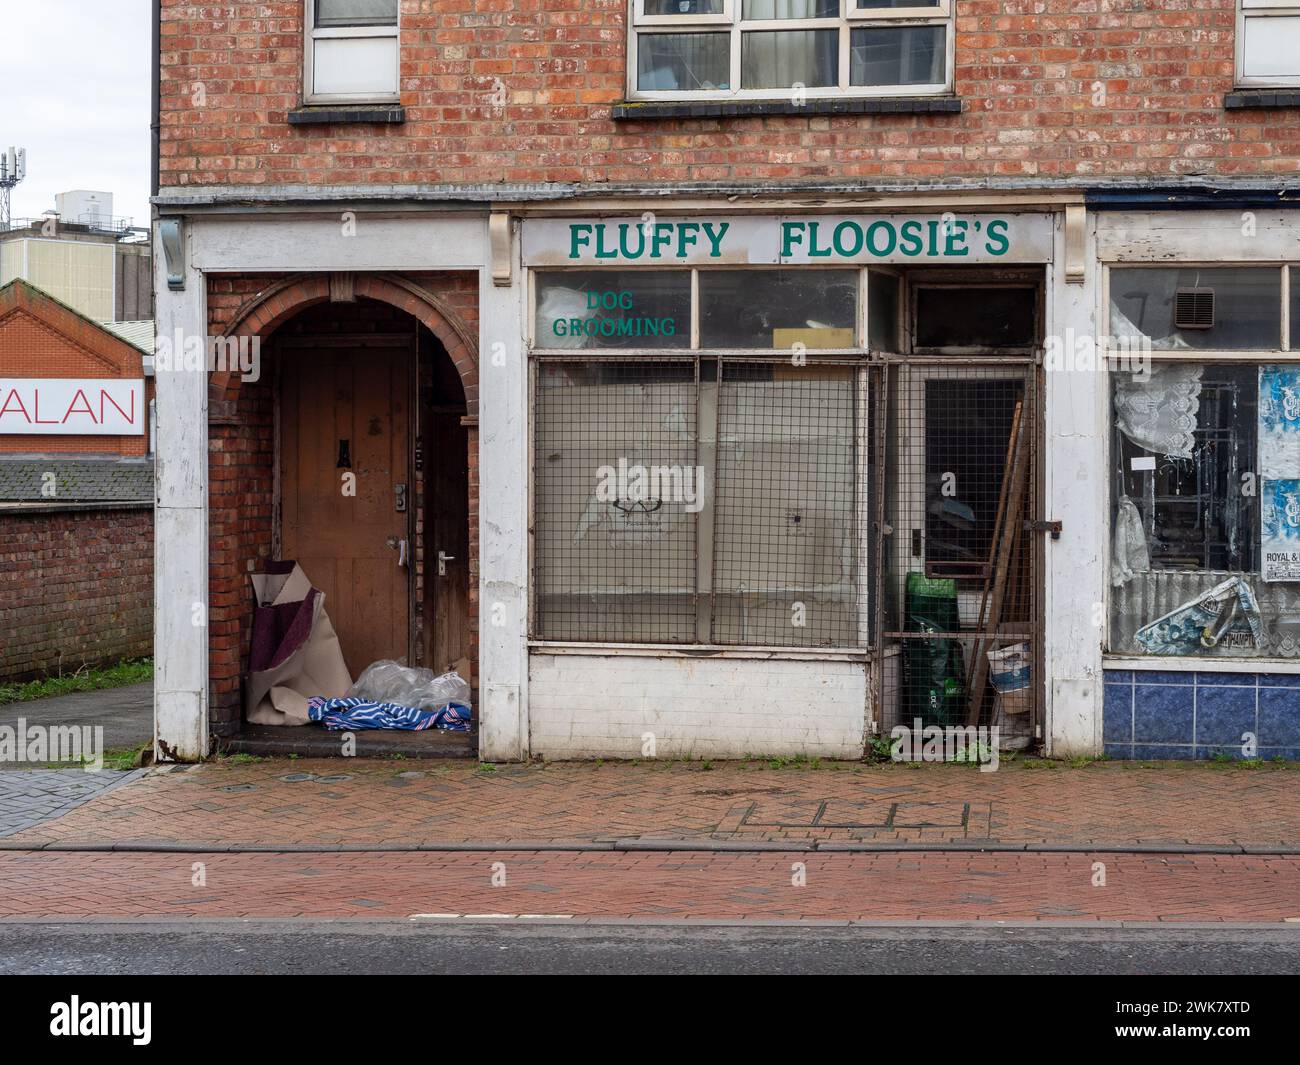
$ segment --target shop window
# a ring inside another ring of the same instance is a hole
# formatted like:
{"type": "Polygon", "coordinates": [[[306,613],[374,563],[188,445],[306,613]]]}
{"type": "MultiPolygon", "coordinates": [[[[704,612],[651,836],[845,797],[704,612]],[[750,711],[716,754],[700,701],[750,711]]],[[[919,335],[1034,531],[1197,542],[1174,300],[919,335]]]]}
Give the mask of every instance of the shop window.
{"type": "Polygon", "coordinates": [[[306,0],[306,101],[310,103],[345,102],[379,102],[395,100],[398,96],[398,0],[306,0]]]}
{"type": "Polygon", "coordinates": [[[937,93],[950,88],[951,0],[632,0],[629,92],[632,97],[657,99],[776,98],[784,97],[937,93]]]}
{"type": "Polygon", "coordinates": [[[699,276],[700,320],[700,341],[703,348],[789,349],[800,343],[807,349],[844,349],[856,347],[858,272],[854,270],[814,270],[800,268],[792,270],[736,270],[702,271],[699,276]]]}
{"type": "Polygon", "coordinates": [[[1116,340],[1158,351],[1196,349],[1221,351],[1255,349],[1276,350],[1281,347],[1281,270],[1276,267],[1184,267],[1176,268],[1116,267],[1109,271],[1110,309],[1110,333],[1116,340]]]}
{"type": "Polygon", "coordinates": [[[1145,374],[1115,373],[1113,389],[1112,609],[1110,647],[1115,652],[1198,657],[1289,657],[1300,654],[1300,367],[1265,364],[1162,362],[1145,374]]]}
{"type": "Polygon", "coordinates": [[[858,590],[857,370],[844,366],[715,360],[584,361],[539,359],[535,407],[534,523],[536,552],[535,634],[550,640],[792,646],[860,646],[858,590]]]}
{"type": "Polygon", "coordinates": [[[542,349],[657,348],[688,348],[691,344],[691,274],[687,271],[588,271],[543,272],[536,275],[535,346],[542,349]]]}
{"type": "Polygon", "coordinates": [[[993,348],[1023,350],[1034,347],[1038,338],[1037,315],[1038,294],[1036,286],[916,285],[913,290],[915,313],[914,345],[917,351],[975,351],[993,348]]]}
{"type": "Polygon", "coordinates": [[[1238,0],[1236,63],[1238,84],[1249,87],[1300,85],[1300,10],[1300,0],[1238,0]]]}

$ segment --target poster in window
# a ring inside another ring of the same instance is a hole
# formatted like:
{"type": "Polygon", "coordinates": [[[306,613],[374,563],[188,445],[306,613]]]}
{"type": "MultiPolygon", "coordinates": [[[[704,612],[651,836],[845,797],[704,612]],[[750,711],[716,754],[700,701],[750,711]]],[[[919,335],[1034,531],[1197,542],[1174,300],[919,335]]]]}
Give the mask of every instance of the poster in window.
{"type": "Polygon", "coordinates": [[[1261,576],[1264,582],[1300,581],[1300,367],[1266,366],[1260,368],[1258,415],[1259,490],[1261,503],[1261,576]]]}
{"type": "Polygon", "coordinates": [[[1300,479],[1261,479],[1261,535],[1262,577],[1265,582],[1300,581],[1300,479]]]}

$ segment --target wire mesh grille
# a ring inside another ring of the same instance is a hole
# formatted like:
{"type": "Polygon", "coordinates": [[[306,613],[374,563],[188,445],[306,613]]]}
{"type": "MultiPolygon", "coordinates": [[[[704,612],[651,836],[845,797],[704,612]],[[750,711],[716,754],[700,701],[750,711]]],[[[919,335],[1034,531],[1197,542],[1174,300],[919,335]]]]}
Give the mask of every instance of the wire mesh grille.
{"type": "Polygon", "coordinates": [[[539,363],[536,396],[535,481],[536,617],[538,630],[549,639],[630,642],[695,642],[697,630],[697,502],[703,487],[696,482],[699,392],[695,360],[645,360],[629,361],[547,361],[539,363]]]}
{"type": "Polygon", "coordinates": [[[1035,545],[1026,525],[1035,515],[1033,365],[911,362],[886,366],[878,396],[885,436],[882,511],[882,584],[879,602],[885,647],[898,653],[886,656],[882,677],[882,715],[886,728],[920,718],[925,724],[954,725],[988,721],[996,710],[1020,715],[1033,708],[1032,687],[1001,696],[992,689],[989,676],[1009,663],[1033,661],[1037,623],[1034,572],[1035,545]]]}
{"type": "Polygon", "coordinates": [[[857,475],[859,431],[858,371],[846,365],[791,365],[788,360],[698,360],[580,361],[543,359],[538,363],[535,464],[536,631],[546,639],[624,642],[673,642],[776,646],[861,646],[867,638],[860,625],[868,612],[859,600],[860,514],[867,513],[857,475]]]}
{"type": "Polygon", "coordinates": [[[857,517],[856,438],[856,369],[843,365],[792,365],[788,362],[724,362],[718,392],[717,490],[713,532],[712,637],[716,643],[851,647],[860,643],[857,595],[859,543],[857,517]]]}

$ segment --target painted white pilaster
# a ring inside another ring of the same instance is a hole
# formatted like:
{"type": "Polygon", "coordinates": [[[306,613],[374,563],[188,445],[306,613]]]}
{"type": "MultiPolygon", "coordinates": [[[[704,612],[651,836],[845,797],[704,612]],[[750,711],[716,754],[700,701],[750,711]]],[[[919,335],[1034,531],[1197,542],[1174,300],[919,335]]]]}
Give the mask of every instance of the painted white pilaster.
{"type": "Polygon", "coordinates": [[[1101,753],[1103,691],[1101,661],[1106,596],[1105,553],[1110,524],[1106,513],[1105,444],[1108,378],[1092,364],[1077,364],[1069,354],[1087,350],[1097,337],[1097,294],[1099,282],[1095,237],[1095,217],[1090,211],[1085,222],[1084,282],[1066,283],[1067,246],[1065,220],[1058,215],[1054,261],[1048,268],[1046,332],[1050,357],[1053,342],[1066,357],[1065,367],[1053,368],[1049,357],[1044,375],[1044,517],[1064,522],[1060,540],[1044,536],[1045,600],[1046,737],[1049,755],[1064,756],[1101,753]]]}
{"type": "Polygon", "coordinates": [[[208,466],[205,280],[203,274],[191,266],[188,245],[185,249],[185,289],[173,292],[167,285],[167,264],[154,223],[154,261],[157,334],[169,344],[170,361],[165,367],[160,356],[156,372],[157,448],[155,471],[155,755],[161,761],[193,761],[208,754],[209,727],[208,706],[208,466]],[[186,362],[184,349],[177,351],[177,339],[198,338],[205,358],[186,362]]]}
{"type": "Polygon", "coordinates": [[[528,370],[523,334],[526,289],[519,262],[517,225],[510,225],[510,286],[495,284],[491,262],[480,269],[479,425],[480,635],[479,754],[486,761],[511,761],[529,757],[527,612],[528,604],[528,549],[529,433],[528,370]]]}

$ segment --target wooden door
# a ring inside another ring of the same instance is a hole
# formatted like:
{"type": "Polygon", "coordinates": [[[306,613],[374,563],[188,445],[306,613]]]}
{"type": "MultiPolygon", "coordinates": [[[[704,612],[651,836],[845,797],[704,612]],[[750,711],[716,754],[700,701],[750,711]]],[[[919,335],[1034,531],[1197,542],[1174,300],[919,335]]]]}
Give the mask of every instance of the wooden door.
{"type": "Polygon", "coordinates": [[[294,345],[282,359],[280,399],[281,493],[281,558],[297,560],[312,583],[325,593],[325,608],[339,637],[347,664],[354,677],[379,658],[408,662],[410,619],[408,420],[412,351],[397,346],[379,350],[294,345]]]}
{"type": "Polygon", "coordinates": [[[425,615],[433,620],[429,636],[431,668],[439,672],[455,668],[466,680],[470,679],[470,625],[469,612],[468,467],[467,434],[459,412],[434,410],[429,423],[429,517],[426,523],[426,580],[429,604],[425,615]]]}

